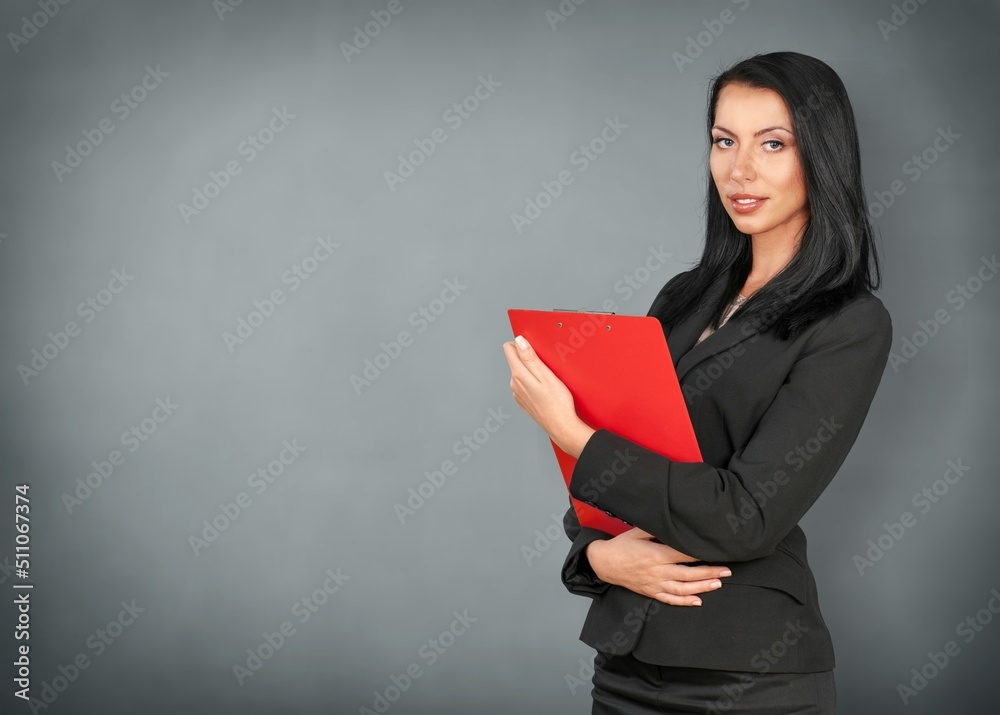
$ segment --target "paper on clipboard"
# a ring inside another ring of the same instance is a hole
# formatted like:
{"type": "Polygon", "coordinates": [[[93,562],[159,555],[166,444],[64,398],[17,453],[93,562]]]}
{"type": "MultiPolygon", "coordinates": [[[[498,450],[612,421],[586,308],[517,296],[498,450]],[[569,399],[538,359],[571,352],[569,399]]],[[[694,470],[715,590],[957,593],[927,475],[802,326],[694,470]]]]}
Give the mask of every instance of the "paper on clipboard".
{"type": "MultiPolygon", "coordinates": [[[[515,335],[524,335],[540,358],[567,386],[573,396],[577,413],[584,422],[595,429],[606,429],[675,461],[688,462],[703,460],[679,384],[661,323],[654,316],[634,316],[588,311],[512,309],[507,313],[515,335]]],[[[632,527],[627,523],[575,498],[570,497],[581,524],[616,536],[632,527]]],[[[577,460],[550,440],[568,490],[577,460]]],[[[598,496],[605,486],[599,483],[592,486],[598,496]]]]}

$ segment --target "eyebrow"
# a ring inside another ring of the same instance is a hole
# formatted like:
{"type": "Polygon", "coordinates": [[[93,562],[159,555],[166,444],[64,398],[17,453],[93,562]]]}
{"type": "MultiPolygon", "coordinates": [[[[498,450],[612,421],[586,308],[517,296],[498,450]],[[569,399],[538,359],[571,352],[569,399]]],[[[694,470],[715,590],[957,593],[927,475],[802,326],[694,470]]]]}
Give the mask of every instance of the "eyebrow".
{"type": "MultiPolygon", "coordinates": [[[[782,126],[778,125],[765,128],[755,132],[754,137],[757,137],[774,130],[780,130],[795,135],[790,130],[782,126]]],[[[716,125],[713,128],[731,135],[735,136],[735,133],[723,127],[716,125]]]]}

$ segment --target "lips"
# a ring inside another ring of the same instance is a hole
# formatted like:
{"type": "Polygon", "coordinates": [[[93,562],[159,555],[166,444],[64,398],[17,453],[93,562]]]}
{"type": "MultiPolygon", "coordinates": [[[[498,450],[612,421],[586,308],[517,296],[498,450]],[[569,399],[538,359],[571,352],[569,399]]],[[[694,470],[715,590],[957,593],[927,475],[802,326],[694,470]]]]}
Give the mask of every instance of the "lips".
{"type": "Polygon", "coordinates": [[[736,212],[745,214],[755,211],[763,205],[767,198],[753,195],[738,193],[730,196],[731,205],[736,212]]]}

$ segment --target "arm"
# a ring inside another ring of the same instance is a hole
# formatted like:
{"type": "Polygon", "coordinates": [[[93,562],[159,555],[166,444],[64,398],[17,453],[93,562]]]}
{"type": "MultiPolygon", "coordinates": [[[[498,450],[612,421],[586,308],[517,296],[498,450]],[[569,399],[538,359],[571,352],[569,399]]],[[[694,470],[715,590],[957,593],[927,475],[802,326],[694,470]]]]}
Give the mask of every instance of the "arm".
{"type": "Polygon", "coordinates": [[[561,573],[563,583],[571,593],[592,597],[606,591],[611,585],[601,580],[595,573],[588,560],[586,550],[589,545],[596,540],[606,540],[612,538],[611,535],[599,530],[584,528],[580,524],[572,503],[563,518],[563,525],[566,535],[572,542],[571,548],[564,562],[561,573]]]}
{"type": "Polygon", "coordinates": [[[816,334],[792,368],[744,449],[736,451],[724,469],[702,462],[675,462],[605,429],[597,430],[582,449],[572,476],[569,493],[623,518],[678,550],[704,561],[746,561],[769,555],[819,497],[846,458],[862,426],[886,364],[892,336],[891,317],[879,301],[862,301],[841,312],[816,334]],[[623,454],[628,455],[627,465],[609,486],[599,478],[623,454]]]}
{"type": "Polygon", "coordinates": [[[617,585],[669,605],[680,606],[699,606],[703,603],[697,595],[721,587],[721,579],[733,574],[728,568],[716,566],[689,566],[695,559],[661,543],[654,542],[649,534],[634,528],[614,537],[599,530],[581,527],[572,504],[564,519],[564,529],[574,543],[563,565],[562,579],[569,592],[593,598],[607,591],[610,585],[617,585]],[[593,553],[599,545],[602,552],[593,553]]]}

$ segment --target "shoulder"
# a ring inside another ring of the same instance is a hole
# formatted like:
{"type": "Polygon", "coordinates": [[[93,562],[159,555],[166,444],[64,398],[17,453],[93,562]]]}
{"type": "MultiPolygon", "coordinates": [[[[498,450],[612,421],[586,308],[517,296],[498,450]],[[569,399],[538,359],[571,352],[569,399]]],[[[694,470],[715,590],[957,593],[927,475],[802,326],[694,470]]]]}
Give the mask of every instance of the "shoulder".
{"type": "Polygon", "coordinates": [[[888,354],[892,339],[892,323],[891,316],[881,299],[868,290],[864,290],[846,300],[828,316],[818,321],[812,328],[809,343],[815,348],[837,344],[864,344],[876,347],[874,352],[888,354]]]}
{"type": "Polygon", "coordinates": [[[853,326],[858,329],[869,329],[878,333],[891,332],[891,317],[881,299],[868,290],[863,290],[851,299],[846,300],[842,306],[831,317],[831,322],[835,322],[839,326],[853,326]]]}

